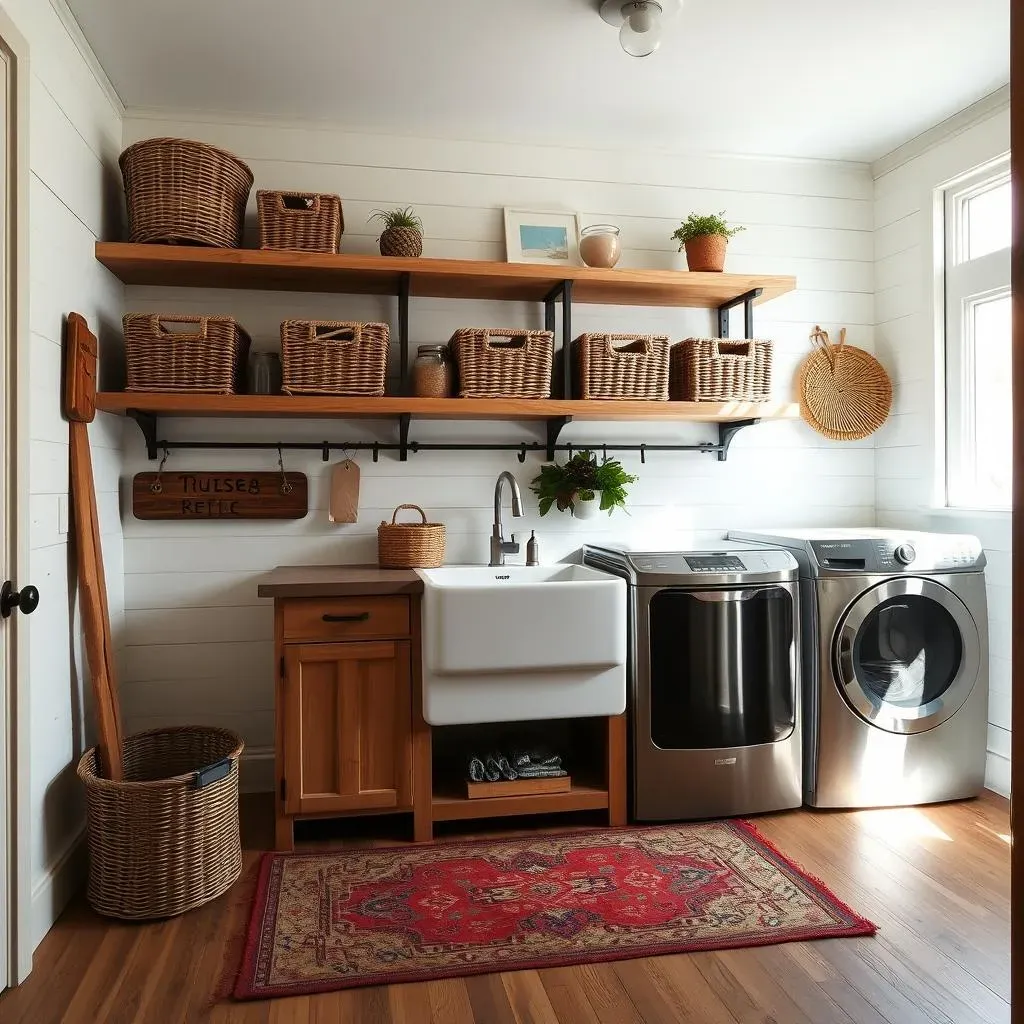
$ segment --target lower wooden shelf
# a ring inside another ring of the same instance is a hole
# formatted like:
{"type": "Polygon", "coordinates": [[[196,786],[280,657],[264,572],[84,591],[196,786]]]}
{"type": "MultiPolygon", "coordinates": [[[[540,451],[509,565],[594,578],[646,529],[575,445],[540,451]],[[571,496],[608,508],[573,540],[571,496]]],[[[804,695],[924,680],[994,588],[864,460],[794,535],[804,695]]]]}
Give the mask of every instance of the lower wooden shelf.
{"type": "Polygon", "coordinates": [[[607,809],[609,805],[609,794],[607,789],[574,784],[568,792],[559,793],[474,799],[454,793],[435,793],[432,802],[432,820],[437,821],[446,821],[519,815],[607,809]]]}

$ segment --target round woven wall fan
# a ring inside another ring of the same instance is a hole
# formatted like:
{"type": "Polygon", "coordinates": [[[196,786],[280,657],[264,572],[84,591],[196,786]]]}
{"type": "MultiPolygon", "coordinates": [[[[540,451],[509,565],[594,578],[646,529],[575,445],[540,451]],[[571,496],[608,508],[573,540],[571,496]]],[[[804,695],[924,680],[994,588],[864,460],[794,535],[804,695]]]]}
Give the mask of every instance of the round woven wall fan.
{"type": "Polygon", "coordinates": [[[826,331],[816,326],[810,337],[813,349],[798,370],[797,388],[800,399],[801,416],[817,432],[834,440],[857,440],[867,437],[882,426],[888,417],[892,403],[892,385],[888,374],[875,357],[863,350],[845,343],[846,329],[841,330],[839,344],[832,344],[826,331]]]}

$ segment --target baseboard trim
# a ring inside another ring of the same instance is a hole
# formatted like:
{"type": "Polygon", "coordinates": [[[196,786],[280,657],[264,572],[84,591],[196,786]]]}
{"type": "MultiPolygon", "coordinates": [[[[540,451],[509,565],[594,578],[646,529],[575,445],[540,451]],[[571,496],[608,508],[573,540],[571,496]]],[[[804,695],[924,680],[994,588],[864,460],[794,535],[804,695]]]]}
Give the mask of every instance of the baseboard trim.
{"type": "Polygon", "coordinates": [[[239,786],[242,793],[274,792],[276,788],[275,773],[275,752],[273,747],[252,747],[245,750],[240,758],[239,773],[239,786]]]}
{"type": "Polygon", "coordinates": [[[1009,759],[989,751],[986,758],[985,787],[1009,799],[1011,790],[1011,768],[1009,759]]]}
{"type": "Polygon", "coordinates": [[[71,899],[84,885],[87,873],[87,851],[86,834],[84,828],[69,843],[62,853],[47,870],[44,875],[32,890],[30,904],[31,942],[34,951],[52,927],[71,899]]]}

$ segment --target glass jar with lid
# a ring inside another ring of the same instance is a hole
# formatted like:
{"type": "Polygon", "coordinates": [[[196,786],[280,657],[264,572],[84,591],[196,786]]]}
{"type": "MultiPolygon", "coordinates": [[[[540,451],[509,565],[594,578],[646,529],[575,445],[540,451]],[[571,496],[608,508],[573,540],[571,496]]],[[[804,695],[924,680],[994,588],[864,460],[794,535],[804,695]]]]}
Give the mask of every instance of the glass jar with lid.
{"type": "Polygon", "coordinates": [[[581,233],[579,249],[582,260],[588,266],[598,268],[613,268],[617,263],[621,255],[621,247],[620,230],[617,226],[609,224],[596,224],[584,228],[581,233]]]}
{"type": "Polygon", "coordinates": [[[420,345],[417,350],[417,355],[412,367],[413,392],[416,397],[433,398],[444,398],[452,396],[452,368],[447,347],[443,345],[420,345]]]}

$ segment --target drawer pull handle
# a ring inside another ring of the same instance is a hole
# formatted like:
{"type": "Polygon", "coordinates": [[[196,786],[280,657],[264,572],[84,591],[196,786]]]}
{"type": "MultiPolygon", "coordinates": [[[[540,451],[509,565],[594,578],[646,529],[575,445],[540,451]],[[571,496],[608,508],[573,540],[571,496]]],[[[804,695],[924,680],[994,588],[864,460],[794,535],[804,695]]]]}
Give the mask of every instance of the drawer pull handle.
{"type": "Polygon", "coordinates": [[[322,620],[326,623],[363,622],[368,621],[370,617],[369,611],[355,614],[341,615],[326,613],[322,615],[322,620]]]}

